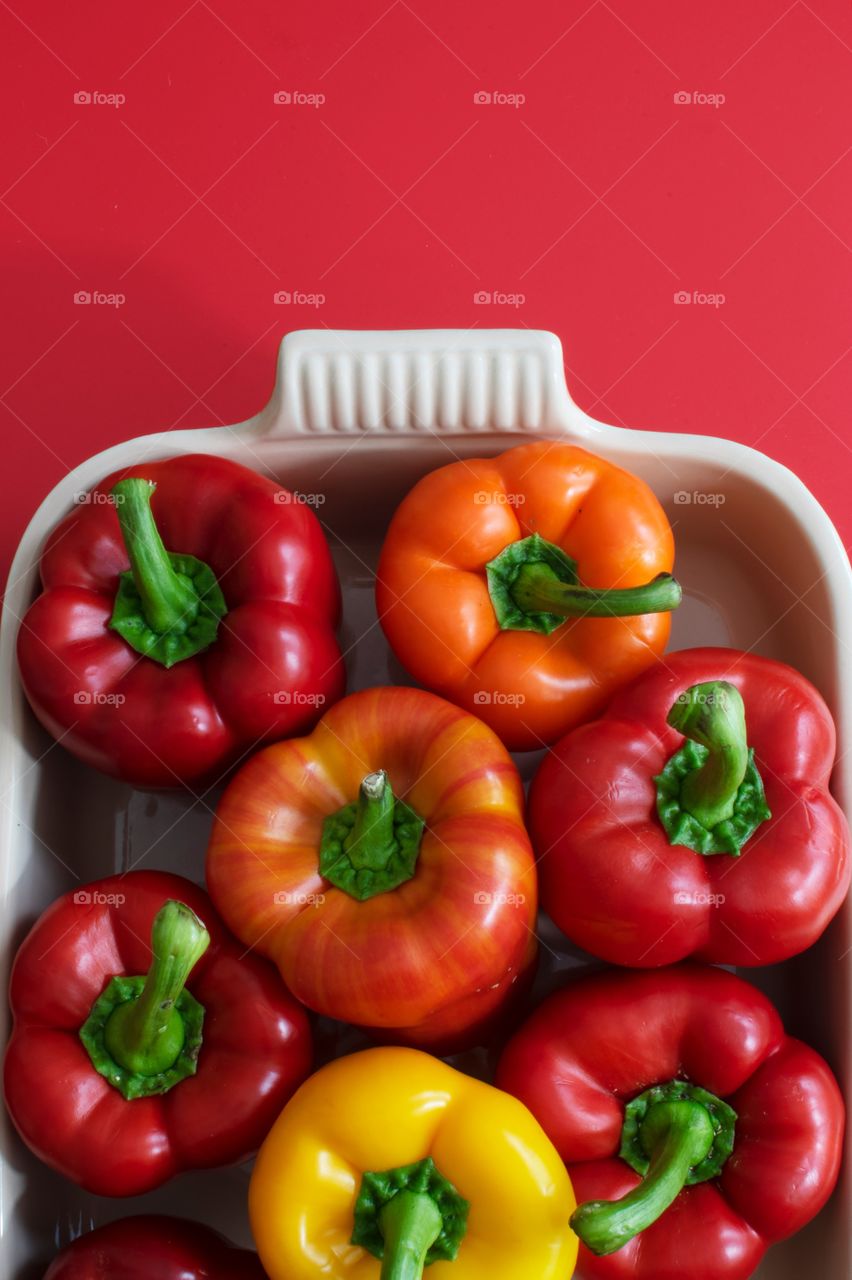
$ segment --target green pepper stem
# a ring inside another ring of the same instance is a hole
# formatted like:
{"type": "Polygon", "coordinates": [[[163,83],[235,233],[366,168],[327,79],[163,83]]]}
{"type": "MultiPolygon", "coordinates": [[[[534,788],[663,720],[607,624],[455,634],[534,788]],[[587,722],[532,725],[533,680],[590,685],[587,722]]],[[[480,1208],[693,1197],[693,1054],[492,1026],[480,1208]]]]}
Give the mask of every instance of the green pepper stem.
{"type": "Polygon", "coordinates": [[[641,1128],[642,1145],[651,1154],[648,1172],[637,1187],[617,1201],[591,1201],[579,1206],[572,1216],[570,1225],[590,1251],[600,1257],[615,1252],[657,1220],[674,1201],[686,1183],[690,1170],[706,1158],[714,1143],[714,1126],[708,1110],[701,1103],[685,1100],[655,1103],[648,1111],[641,1128]]]}
{"type": "Polygon", "coordinates": [[[128,478],[118,482],[112,490],[122,535],[130,562],[133,580],[139,594],[145,619],[151,630],[158,634],[182,632],[194,621],[198,611],[198,594],[188,579],[175,571],[158,531],[151,508],[151,498],[156,486],[150,481],[140,478],[128,478]]]}
{"type": "Polygon", "coordinates": [[[324,821],[319,850],[319,869],[324,878],[360,902],[381,893],[395,889],[414,875],[425,822],[402,800],[395,797],[386,772],[380,770],[369,774],[362,780],[356,801],[329,815],[324,821]]]}
{"type": "Polygon", "coordinates": [[[155,917],[152,928],[152,962],[139,997],[118,1006],[111,1014],[104,1029],[104,1043],[113,1060],[126,1070],[144,1076],[155,1076],[173,1066],[183,1049],[185,1036],[183,1020],[175,1005],[193,968],[209,945],[210,935],[198,917],[183,903],[169,899],[155,917]]]}
{"type": "Polygon", "coordinates": [[[360,785],[354,824],[343,845],[351,865],[356,869],[384,870],[393,853],[395,844],[394,829],[395,798],[386,772],[382,770],[366,775],[360,785]]]}
{"type": "Polygon", "coordinates": [[[680,795],[681,806],[706,828],[711,829],[732,816],[738,791],[744,779],[749,760],[744,703],[736,687],[725,681],[711,681],[691,686],[680,695],[669,712],[667,722],[685,736],[707,748],[708,754],[703,764],[683,779],[680,795]]]}
{"type": "Polygon", "coordinates": [[[525,613],[547,613],[571,617],[627,617],[671,611],[677,608],[682,598],[681,586],[670,573],[662,573],[643,585],[625,588],[597,589],[561,580],[547,564],[537,562],[522,565],[511,588],[511,595],[516,605],[525,613]]]}
{"type": "Polygon", "coordinates": [[[380,1210],[379,1223],[384,1240],[384,1250],[380,1280],[420,1280],[423,1274],[427,1253],[441,1232],[443,1224],[442,1214],[430,1195],[409,1190],[401,1190],[380,1210]]]}

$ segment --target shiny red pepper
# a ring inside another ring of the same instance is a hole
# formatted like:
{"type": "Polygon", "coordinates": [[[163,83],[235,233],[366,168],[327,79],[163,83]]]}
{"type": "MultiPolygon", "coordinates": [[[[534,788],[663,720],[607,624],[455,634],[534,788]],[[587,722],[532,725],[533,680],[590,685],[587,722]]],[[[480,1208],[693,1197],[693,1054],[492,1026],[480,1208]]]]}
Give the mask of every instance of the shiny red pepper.
{"type": "Polygon", "coordinates": [[[215,1231],[196,1223],[160,1215],[147,1215],[118,1220],[88,1232],[63,1249],[47,1270],[43,1280],[264,1280],[265,1274],[255,1253],[236,1248],[215,1231]]]}
{"type": "Polygon", "coordinates": [[[326,707],[343,693],[345,676],[334,632],[339,612],[339,589],[328,546],[317,518],[305,504],[267,478],[231,461],[207,455],[189,455],[132,467],[103,481],[51,532],[39,565],[44,590],[25,615],[18,636],[18,661],[25,692],[40,722],[69,750],[89,764],[138,786],[170,787],[215,777],[256,744],[307,731],[326,707]]]}
{"type": "Polygon", "coordinates": [[[846,819],[827,789],[835,754],[835,727],[827,705],[812,684],[793,668],[756,655],[720,647],[673,652],[613,700],[604,716],[569,733],[544,760],[531,788],[529,814],[545,909],[573,942],[609,962],[646,968],[692,956],[717,963],[746,966],[770,964],[803,951],[819,937],[844,901],[850,884],[850,840],[846,819]]]}
{"type": "Polygon", "coordinates": [[[723,969],[685,965],[643,972],[610,971],[580,980],[546,1000],[510,1042],[499,1064],[496,1083],[528,1105],[565,1161],[580,1205],[570,1220],[581,1241],[577,1280],[743,1280],[752,1275],[769,1245],[798,1231],[823,1207],[838,1179],[846,1114],[840,1092],[828,1064],[811,1048],[785,1034],[779,1015],[767,998],[751,985],[723,969]]]}
{"type": "Polygon", "coordinates": [[[179,876],[153,871],[138,871],[97,881],[59,899],[39,918],[22,944],[13,966],[9,989],[14,1026],[4,1062],[6,1107],[22,1139],[45,1163],[97,1195],[126,1196],[144,1193],[185,1170],[236,1163],[256,1151],[282,1106],[310,1068],[311,1044],[306,1016],[267,961],[246,953],[224,929],[204,891],[179,876]]]}

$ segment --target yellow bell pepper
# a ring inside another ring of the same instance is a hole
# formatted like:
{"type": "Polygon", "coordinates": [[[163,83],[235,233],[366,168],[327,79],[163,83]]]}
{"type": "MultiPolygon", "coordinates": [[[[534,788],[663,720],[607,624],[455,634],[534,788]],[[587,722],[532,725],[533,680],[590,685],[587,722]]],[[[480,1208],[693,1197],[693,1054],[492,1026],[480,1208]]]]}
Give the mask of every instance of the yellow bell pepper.
{"type": "Polygon", "coordinates": [[[407,1048],[375,1048],[331,1062],[303,1084],[282,1112],[259,1152],[251,1180],[248,1208],[261,1263],[272,1280],[420,1280],[425,1265],[432,1280],[570,1280],[579,1244],[568,1223],[576,1201],[562,1160],[530,1112],[513,1097],[461,1073],[428,1054],[407,1048]]]}

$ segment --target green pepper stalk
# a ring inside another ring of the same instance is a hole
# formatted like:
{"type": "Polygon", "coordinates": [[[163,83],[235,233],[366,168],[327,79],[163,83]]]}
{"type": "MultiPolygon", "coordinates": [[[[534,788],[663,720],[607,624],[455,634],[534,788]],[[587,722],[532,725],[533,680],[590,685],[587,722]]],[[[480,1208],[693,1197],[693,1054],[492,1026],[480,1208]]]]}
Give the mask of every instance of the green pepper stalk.
{"type": "Polygon", "coordinates": [[[426,1255],[442,1231],[443,1219],[434,1201],[429,1195],[401,1190],[380,1211],[379,1222],[385,1244],[380,1280],[420,1280],[426,1263],[426,1255]]]}
{"type": "Polygon", "coordinates": [[[730,1107],[712,1094],[684,1081],[676,1081],[652,1088],[632,1101],[626,1110],[620,1154],[644,1179],[631,1191],[617,1201],[591,1201],[579,1206],[571,1217],[571,1227],[591,1252],[601,1257],[613,1253],[651,1225],[667,1210],[684,1187],[717,1177],[733,1148],[736,1115],[730,1107]]]}
{"type": "Polygon", "coordinates": [[[381,1280],[420,1280],[425,1267],[438,1260],[451,1261],[455,1259],[466,1231],[469,1204],[437,1169],[430,1156],[412,1164],[381,1172],[364,1173],[354,1211],[352,1243],[360,1245],[382,1261],[381,1280]]]}
{"type": "Polygon", "coordinates": [[[334,885],[361,901],[396,888],[414,875],[425,823],[404,801],[395,797],[386,772],[381,770],[367,775],[361,782],[358,799],[325,819],[321,838],[319,864],[320,873],[334,885]]]}
{"type": "Polygon", "coordinates": [[[732,816],[738,790],[745,776],[748,763],[745,710],[742,698],[736,687],[722,680],[693,686],[676,700],[666,721],[685,736],[707,748],[707,755],[703,764],[684,779],[681,788],[681,805],[705,827],[711,828],[732,816]]]}
{"type": "Polygon", "coordinates": [[[209,945],[210,935],[198,917],[185,904],[169,899],[155,917],[152,928],[152,963],[146,977],[114,977],[95,1003],[79,1034],[96,1070],[128,1099],[164,1093],[196,1070],[205,1010],[184,987],[192,970],[209,945]]]}
{"type": "Polygon", "coordinates": [[[485,567],[489,590],[497,621],[502,629],[533,630],[547,635],[570,618],[591,617],[630,617],[650,613],[669,612],[678,607],[682,598],[681,587],[670,573],[661,573],[647,583],[635,587],[596,589],[579,583],[577,562],[555,545],[535,534],[510,544],[485,567]]]}
{"type": "Polygon", "coordinates": [[[744,702],[737,688],[725,680],[695,684],[680,694],[669,712],[666,722],[686,736],[687,741],[669,760],[656,781],[658,813],[672,844],[683,844],[702,854],[725,852],[737,856],[745,842],[771,813],[766,806],[762,780],[748,745],[744,702]]]}
{"type": "Polygon", "coordinates": [[[151,499],[156,485],[146,479],[128,478],[118,482],[111,491],[131,568],[120,576],[110,627],[119,633],[137,651],[167,667],[206,649],[216,638],[219,622],[228,609],[212,569],[192,556],[166,552],[152,513],[151,499]]]}

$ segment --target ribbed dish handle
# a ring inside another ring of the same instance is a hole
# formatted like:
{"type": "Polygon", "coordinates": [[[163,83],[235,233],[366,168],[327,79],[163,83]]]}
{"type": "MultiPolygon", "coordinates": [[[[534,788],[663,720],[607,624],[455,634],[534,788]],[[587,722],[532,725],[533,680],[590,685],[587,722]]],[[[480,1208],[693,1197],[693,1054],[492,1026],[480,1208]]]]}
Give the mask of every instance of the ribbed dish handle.
{"type": "Polygon", "coordinates": [[[579,423],[583,416],[569,398],[565,382],[561,343],[556,336],[543,330],[444,330],[410,331],[305,330],[288,334],[281,343],[276,387],[271,401],[256,421],[256,429],[264,435],[281,437],[304,433],[510,431],[560,430],[579,423]]]}

